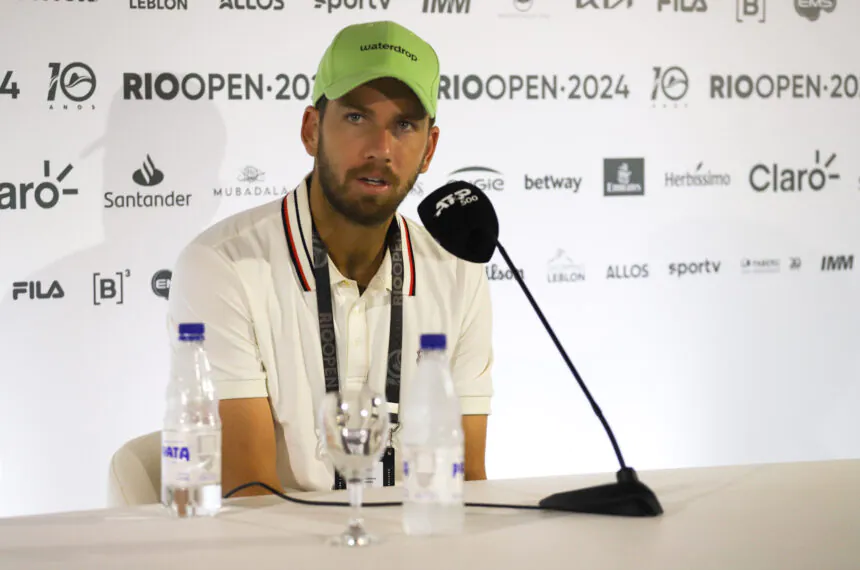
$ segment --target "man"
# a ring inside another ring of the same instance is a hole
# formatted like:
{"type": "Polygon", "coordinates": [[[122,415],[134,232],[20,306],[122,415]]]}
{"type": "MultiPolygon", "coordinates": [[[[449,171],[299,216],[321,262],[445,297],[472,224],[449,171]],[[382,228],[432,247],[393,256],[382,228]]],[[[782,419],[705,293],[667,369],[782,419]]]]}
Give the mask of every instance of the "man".
{"type": "MultiPolygon", "coordinates": [[[[169,301],[169,327],[173,339],[181,322],[204,322],[207,347],[216,381],[223,430],[222,485],[224,492],[251,481],[261,481],[277,489],[326,490],[335,486],[336,474],[320,450],[316,413],[326,389],[359,386],[364,382],[395,401],[400,391],[389,392],[392,376],[406,390],[415,373],[420,333],[446,333],[453,377],[463,413],[466,480],[485,479],[485,442],[491,394],[491,313],[487,279],[482,266],[457,259],[442,249],[421,226],[395,212],[420,175],[428,169],[440,135],[435,118],[440,67],[434,49],[413,33],[390,21],[350,25],[338,33],[323,55],[315,80],[312,106],[304,111],[300,136],[314,168],[287,197],[234,215],[205,230],[180,253],[174,272],[169,301]],[[326,333],[328,323],[334,324],[334,343],[326,333]]],[[[254,486],[236,496],[268,493],[254,486]]],[[[397,474],[402,473],[396,445],[397,474]]]]}

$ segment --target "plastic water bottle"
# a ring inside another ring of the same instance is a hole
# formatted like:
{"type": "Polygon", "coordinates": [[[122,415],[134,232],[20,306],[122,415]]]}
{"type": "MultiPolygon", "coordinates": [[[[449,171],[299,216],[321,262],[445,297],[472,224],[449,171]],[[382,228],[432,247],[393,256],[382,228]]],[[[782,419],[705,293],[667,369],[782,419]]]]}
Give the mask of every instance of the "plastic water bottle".
{"type": "Polygon", "coordinates": [[[161,502],[174,516],[181,517],[214,516],[219,512],[222,502],[221,479],[221,423],[209,360],[204,349],[204,324],[184,323],[179,325],[179,343],[166,393],[166,409],[162,433],[161,502]]]}
{"type": "Polygon", "coordinates": [[[461,532],[464,522],[463,495],[464,467],[464,440],[459,399],[455,392],[449,364],[445,352],[447,339],[441,334],[423,334],[420,341],[421,352],[416,375],[405,391],[399,411],[401,452],[403,457],[403,531],[409,535],[453,534],[461,532]]]}

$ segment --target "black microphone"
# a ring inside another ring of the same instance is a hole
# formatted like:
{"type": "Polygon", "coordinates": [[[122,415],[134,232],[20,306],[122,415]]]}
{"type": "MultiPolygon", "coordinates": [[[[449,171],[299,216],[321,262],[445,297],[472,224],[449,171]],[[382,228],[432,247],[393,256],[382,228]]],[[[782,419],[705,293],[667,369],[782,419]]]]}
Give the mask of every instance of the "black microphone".
{"type": "Polygon", "coordinates": [[[497,247],[498,249],[588,400],[610,439],[620,466],[614,483],[557,493],[544,498],[538,503],[542,509],[638,517],[654,517],[664,512],[654,492],[640,481],[634,469],[626,465],[614,435],[601,410],[594,400],[504,248],[498,241],[499,227],[495,211],[488,197],[474,185],[463,181],[452,181],[428,195],[418,206],[418,214],[427,231],[443,248],[456,257],[476,263],[487,263],[497,247]]]}

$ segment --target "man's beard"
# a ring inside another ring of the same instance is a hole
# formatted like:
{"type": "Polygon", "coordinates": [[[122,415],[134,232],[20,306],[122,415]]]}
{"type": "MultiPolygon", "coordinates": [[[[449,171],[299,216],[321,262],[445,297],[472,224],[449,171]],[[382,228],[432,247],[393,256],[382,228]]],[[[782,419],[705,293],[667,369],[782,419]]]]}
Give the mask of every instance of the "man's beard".
{"type": "Polygon", "coordinates": [[[388,220],[396,211],[400,204],[415,184],[420,173],[420,166],[409,178],[405,188],[400,189],[399,178],[389,171],[386,174],[386,178],[393,182],[391,194],[385,202],[379,203],[371,196],[363,197],[351,202],[347,198],[347,182],[356,178],[361,175],[361,171],[346,171],[344,184],[338,184],[335,174],[327,157],[321,140],[317,159],[318,159],[319,182],[324,196],[334,210],[349,220],[356,224],[368,227],[379,226],[388,220]]]}

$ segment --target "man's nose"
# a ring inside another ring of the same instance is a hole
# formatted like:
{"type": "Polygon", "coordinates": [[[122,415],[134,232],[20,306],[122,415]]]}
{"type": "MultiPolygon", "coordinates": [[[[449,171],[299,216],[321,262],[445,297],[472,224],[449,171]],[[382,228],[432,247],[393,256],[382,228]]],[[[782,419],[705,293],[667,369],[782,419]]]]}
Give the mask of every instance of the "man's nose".
{"type": "Polygon", "coordinates": [[[386,161],[390,161],[394,137],[390,129],[380,126],[376,126],[369,131],[366,143],[366,154],[365,158],[370,159],[381,159],[386,161]]]}

